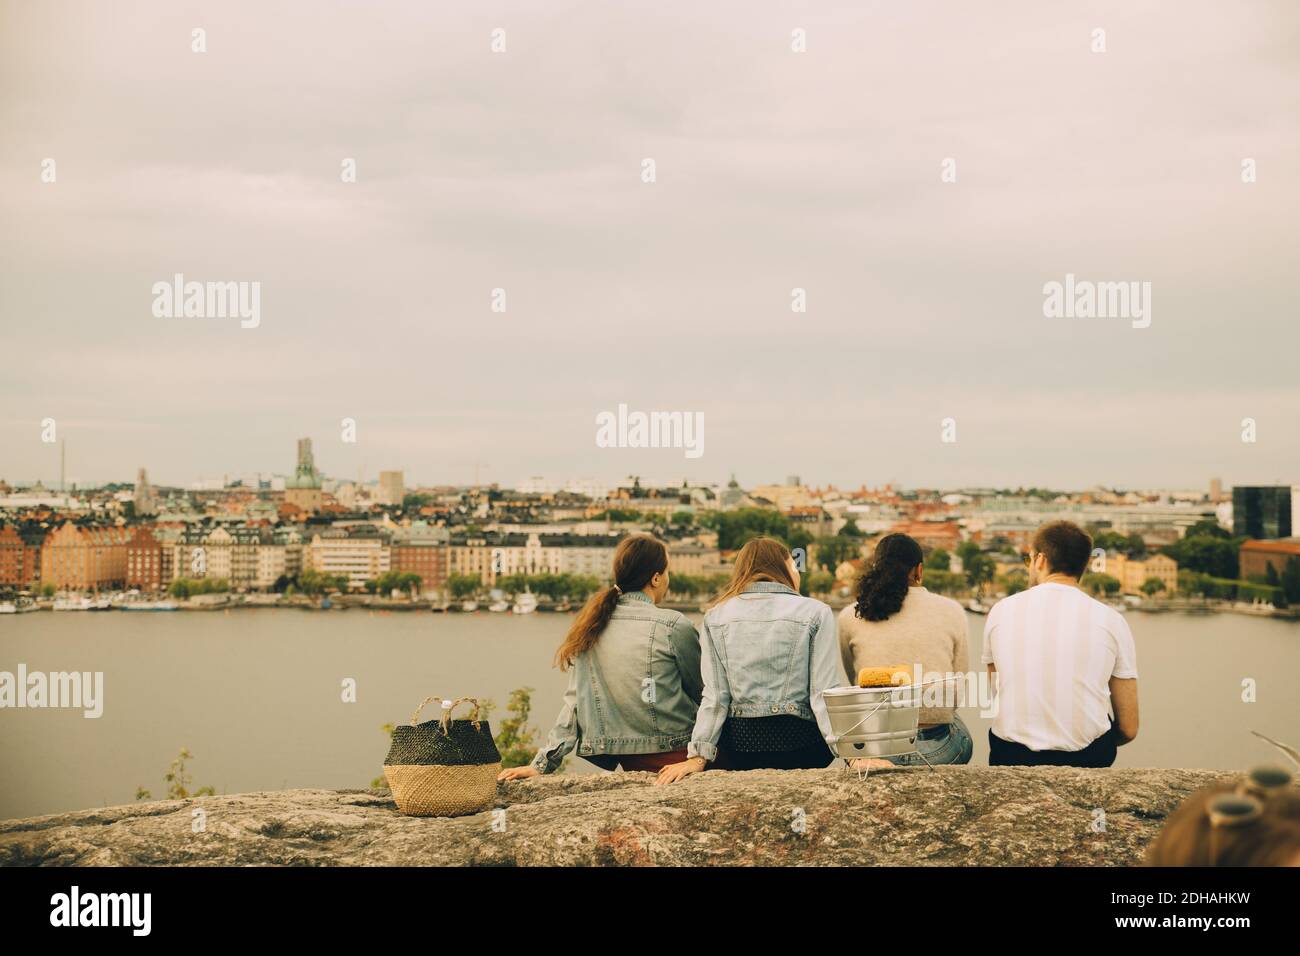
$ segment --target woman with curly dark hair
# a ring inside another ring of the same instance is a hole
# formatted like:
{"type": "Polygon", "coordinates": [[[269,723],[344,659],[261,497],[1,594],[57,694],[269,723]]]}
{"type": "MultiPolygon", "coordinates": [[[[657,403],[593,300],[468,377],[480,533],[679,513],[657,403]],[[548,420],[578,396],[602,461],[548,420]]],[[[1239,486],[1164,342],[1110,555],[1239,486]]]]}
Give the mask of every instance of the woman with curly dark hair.
{"type": "MultiPolygon", "coordinates": [[[[902,665],[922,682],[949,680],[924,686],[917,748],[928,763],[969,763],[974,749],[969,731],[955,710],[958,690],[965,686],[969,660],[966,613],[957,602],[923,588],[923,550],[909,535],[895,533],[882,536],[859,582],[856,603],[843,609],[839,616],[839,639],[844,665],[851,680],[865,668],[889,668],[902,665]]],[[[921,762],[917,755],[884,758],[902,766],[921,762]]]]}

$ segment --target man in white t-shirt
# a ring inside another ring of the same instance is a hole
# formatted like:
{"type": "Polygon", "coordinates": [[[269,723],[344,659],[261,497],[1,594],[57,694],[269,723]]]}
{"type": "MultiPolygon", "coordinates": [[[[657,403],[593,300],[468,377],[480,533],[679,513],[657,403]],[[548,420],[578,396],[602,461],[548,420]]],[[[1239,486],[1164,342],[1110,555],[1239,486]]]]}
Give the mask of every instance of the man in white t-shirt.
{"type": "Polygon", "coordinates": [[[1092,541],[1088,534],[1072,522],[1056,521],[1038,528],[1028,557],[1031,588],[996,603],[985,621],[983,660],[997,683],[997,711],[990,733],[990,766],[1047,764],[1106,768],[1114,763],[1117,747],[1132,741],[1138,733],[1137,669],[1134,639],[1123,615],[1087,594],[1078,585],[1091,559],[1092,541]]]}

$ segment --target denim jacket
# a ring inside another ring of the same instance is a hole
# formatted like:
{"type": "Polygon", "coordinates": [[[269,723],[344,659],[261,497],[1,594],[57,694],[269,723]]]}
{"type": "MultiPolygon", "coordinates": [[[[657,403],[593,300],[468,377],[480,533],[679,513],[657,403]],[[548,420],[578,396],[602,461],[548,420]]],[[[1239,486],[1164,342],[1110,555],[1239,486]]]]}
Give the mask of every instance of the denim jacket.
{"type": "Polygon", "coordinates": [[[723,724],[729,716],[746,718],[789,713],[816,722],[828,744],[834,740],[822,692],[844,684],[834,612],[824,603],[801,595],[783,584],[757,580],[740,594],[707,612],[701,629],[703,696],[687,753],[715,761],[723,724]]]}
{"type": "Polygon", "coordinates": [[[622,593],[609,623],[594,645],[574,660],[560,713],[545,743],[530,765],[545,774],[557,770],[566,754],[576,749],[578,756],[662,753],[687,746],[702,693],[700,641],[694,625],[679,612],[658,608],[643,591],[622,593]]]}

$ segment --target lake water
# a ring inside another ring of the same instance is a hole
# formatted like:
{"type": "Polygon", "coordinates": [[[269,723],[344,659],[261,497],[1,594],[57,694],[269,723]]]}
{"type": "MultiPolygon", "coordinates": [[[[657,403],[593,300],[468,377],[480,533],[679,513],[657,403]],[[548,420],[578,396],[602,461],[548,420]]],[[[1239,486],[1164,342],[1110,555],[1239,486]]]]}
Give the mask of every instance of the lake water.
{"type": "MultiPolygon", "coordinates": [[[[477,696],[496,700],[495,727],[512,688],[535,687],[532,722],[544,734],[558,708],[566,678],[550,666],[553,653],[572,617],[550,614],[529,615],[333,612],[271,609],[180,613],[36,613],[0,618],[0,670],[104,672],[104,713],[92,720],[73,710],[0,709],[0,819],[132,802],[138,785],[165,796],[164,773],[182,746],[190,749],[193,785],[214,785],[219,793],[298,787],[357,788],[379,775],[388,744],[382,724],[406,721],[425,695],[477,696]],[[357,702],[341,702],[343,679],[356,680],[357,702]]],[[[1236,769],[1275,758],[1275,752],[1248,733],[1251,728],[1300,747],[1300,623],[1235,615],[1131,614],[1138,649],[1141,728],[1139,740],[1121,750],[1117,765],[1236,769]],[[1257,702],[1242,702],[1245,679],[1256,681],[1257,702]]],[[[975,764],[986,764],[988,721],[973,710],[961,711],[976,738],[975,764]]],[[[969,614],[972,662],[979,660],[983,619],[969,614]]],[[[583,761],[574,760],[574,772],[593,772],[583,761]]]]}

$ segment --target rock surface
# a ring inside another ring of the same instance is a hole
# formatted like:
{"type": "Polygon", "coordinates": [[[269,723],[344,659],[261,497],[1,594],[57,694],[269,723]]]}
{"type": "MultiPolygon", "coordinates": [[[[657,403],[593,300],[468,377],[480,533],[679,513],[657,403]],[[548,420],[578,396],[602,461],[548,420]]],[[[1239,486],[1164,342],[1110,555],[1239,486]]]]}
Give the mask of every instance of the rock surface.
{"type": "Polygon", "coordinates": [[[700,773],[670,787],[651,787],[652,775],[640,773],[548,777],[498,785],[496,805],[508,810],[448,819],[403,817],[386,791],[285,790],[142,804],[0,822],[0,865],[816,865],[1136,865],[1168,814],[1192,792],[1227,775],[1205,770],[942,767],[884,771],[863,780],[843,770],[722,772],[700,773]],[[196,809],[203,811],[204,832],[191,832],[196,809]]]}

